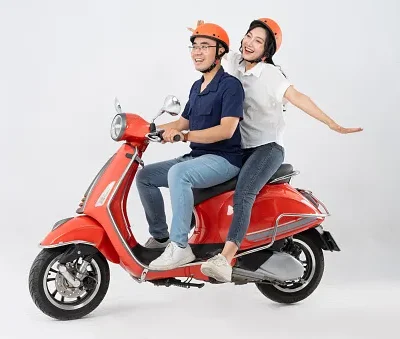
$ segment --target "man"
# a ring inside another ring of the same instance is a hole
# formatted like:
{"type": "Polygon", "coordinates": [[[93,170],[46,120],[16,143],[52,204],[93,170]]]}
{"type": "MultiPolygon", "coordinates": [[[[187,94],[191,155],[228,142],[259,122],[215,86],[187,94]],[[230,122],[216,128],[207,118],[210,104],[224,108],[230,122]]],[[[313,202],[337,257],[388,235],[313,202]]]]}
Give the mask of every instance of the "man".
{"type": "Polygon", "coordinates": [[[194,205],[192,188],[205,188],[220,184],[238,175],[241,165],[241,139],[239,123],[243,116],[244,90],[239,80],[225,72],[220,63],[222,56],[229,51],[229,36],[219,25],[208,23],[197,27],[191,38],[191,57],[197,70],[203,73],[202,77],[194,83],[190,91],[189,99],[179,120],[157,127],[164,130],[163,136],[164,142],[173,142],[174,135],[180,135],[182,140],[190,142],[191,152],[179,158],[149,165],[138,172],[136,180],[140,198],[144,207],[151,237],[144,246],[151,248],[165,248],[162,255],[150,263],[149,268],[155,270],[169,270],[193,261],[195,257],[188,243],[188,238],[194,205]],[[166,221],[163,199],[159,187],[169,187],[173,214],[170,235],[166,221]]]}

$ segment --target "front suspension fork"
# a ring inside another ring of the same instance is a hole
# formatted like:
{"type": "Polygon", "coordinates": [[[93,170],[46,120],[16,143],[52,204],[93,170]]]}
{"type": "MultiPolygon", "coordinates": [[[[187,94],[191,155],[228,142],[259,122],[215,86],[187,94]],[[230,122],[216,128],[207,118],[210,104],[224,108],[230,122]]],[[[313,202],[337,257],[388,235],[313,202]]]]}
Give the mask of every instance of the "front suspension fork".
{"type": "Polygon", "coordinates": [[[90,263],[92,257],[97,253],[97,249],[92,246],[84,244],[75,244],[68,249],[62,256],[59,261],[58,267],[59,271],[72,287],[77,288],[81,285],[81,282],[86,275],[85,274],[87,267],[90,263]],[[68,271],[67,265],[75,260],[79,259],[81,257],[83,261],[76,275],[75,276],[68,271]]]}

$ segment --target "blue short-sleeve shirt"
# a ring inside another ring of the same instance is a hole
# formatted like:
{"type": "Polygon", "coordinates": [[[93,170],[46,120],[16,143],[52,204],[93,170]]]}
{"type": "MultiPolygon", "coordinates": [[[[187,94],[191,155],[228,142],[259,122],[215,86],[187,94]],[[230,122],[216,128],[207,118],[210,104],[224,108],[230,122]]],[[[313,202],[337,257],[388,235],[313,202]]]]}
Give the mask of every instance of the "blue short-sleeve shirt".
{"type": "MultiPolygon", "coordinates": [[[[207,129],[219,125],[223,117],[237,117],[243,120],[243,111],[244,91],[241,82],[235,77],[225,72],[223,68],[221,67],[206,88],[200,94],[201,85],[204,79],[203,77],[194,83],[190,91],[189,99],[181,116],[189,121],[189,127],[190,131],[207,129]]],[[[242,157],[240,128],[239,123],[232,137],[232,138],[209,144],[197,143],[191,142],[190,147],[192,150],[190,154],[195,157],[207,154],[214,154],[219,155],[225,158],[232,164],[238,167],[242,167],[242,157]]]]}

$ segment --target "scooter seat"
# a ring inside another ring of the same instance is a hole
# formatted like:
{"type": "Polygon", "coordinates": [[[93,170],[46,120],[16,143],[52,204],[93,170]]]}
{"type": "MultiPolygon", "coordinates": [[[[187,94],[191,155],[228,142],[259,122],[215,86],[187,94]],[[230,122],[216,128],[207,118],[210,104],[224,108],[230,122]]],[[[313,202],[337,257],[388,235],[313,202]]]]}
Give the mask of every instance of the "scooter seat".
{"type": "MultiPolygon", "coordinates": [[[[231,191],[235,190],[236,185],[237,183],[238,175],[230,180],[218,185],[207,188],[197,189],[193,189],[194,199],[194,205],[197,205],[215,196],[231,191]]],[[[270,179],[267,184],[276,179],[290,174],[293,172],[293,166],[289,164],[282,164],[280,167],[270,179]]],[[[273,184],[289,183],[291,177],[274,182],[273,184]]]]}

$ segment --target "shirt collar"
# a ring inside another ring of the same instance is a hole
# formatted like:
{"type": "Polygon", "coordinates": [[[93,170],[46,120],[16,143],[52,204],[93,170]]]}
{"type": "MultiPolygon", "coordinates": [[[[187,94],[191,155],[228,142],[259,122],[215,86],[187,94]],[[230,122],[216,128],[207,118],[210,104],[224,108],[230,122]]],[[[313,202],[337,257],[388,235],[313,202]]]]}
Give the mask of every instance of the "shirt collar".
{"type": "Polygon", "coordinates": [[[204,76],[203,75],[198,84],[198,91],[199,95],[203,95],[207,94],[211,91],[215,92],[216,91],[218,90],[219,83],[223,74],[225,72],[222,66],[221,66],[211,81],[204,90],[203,92],[199,93],[200,92],[201,84],[202,84],[204,80],[204,76]]]}
{"type": "Polygon", "coordinates": [[[253,75],[259,78],[265,65],[263,62],[256,63],[258,64],[254,66],[254,67],[247,71],[245,71],[245,62],[244,60],[239,64],[238,69],[242,74],[243,75],[253,75]]]}

